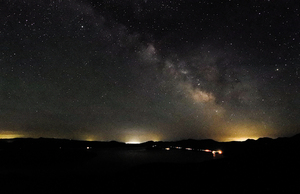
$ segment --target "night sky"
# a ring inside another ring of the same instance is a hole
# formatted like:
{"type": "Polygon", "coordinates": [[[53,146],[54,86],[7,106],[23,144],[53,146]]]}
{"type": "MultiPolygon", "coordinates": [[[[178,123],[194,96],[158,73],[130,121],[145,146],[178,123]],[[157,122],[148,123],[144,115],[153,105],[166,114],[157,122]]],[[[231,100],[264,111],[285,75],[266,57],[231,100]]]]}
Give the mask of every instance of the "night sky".
{"type": "Polygon", "coordinates": [[[3,0],[0,4],[0,138],[27,137],[44,137],[107,141],[114,140],[127,142],[131,141],[197,139],[209,138],[220,141],[243,140],[249,138],[290,136],[300,132],[300,10],[298,1],[253,0],[249,1],[220,0],[216,1],[178,0],[98,0],[91,1],[61,0],[3,0]]]}

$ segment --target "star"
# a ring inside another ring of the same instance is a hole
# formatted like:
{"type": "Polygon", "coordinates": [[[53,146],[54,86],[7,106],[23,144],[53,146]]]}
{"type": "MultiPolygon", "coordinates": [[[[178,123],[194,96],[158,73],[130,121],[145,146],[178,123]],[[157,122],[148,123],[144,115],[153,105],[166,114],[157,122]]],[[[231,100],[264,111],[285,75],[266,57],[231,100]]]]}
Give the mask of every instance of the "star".
{"type": "Polygon", "coordinates": [[[1,8],[6,11],[1,12],[0,66],[0,136],[13,137],[56,137],[72,139],[115,140],[121,141],[174,140],[189,138],[224,140],[239,138],[267,136],[272,137],[292,135],[300,131],[298,119],[300,104],[300,80],[298,75],[299,47],[297,40],[299,29],[296,3],[292,1],[281,3],[269,1],[234,2],[230,1],[207,3],[203,1],[124,1],[50,1],[16,1],[3,1],[1,8]]]}

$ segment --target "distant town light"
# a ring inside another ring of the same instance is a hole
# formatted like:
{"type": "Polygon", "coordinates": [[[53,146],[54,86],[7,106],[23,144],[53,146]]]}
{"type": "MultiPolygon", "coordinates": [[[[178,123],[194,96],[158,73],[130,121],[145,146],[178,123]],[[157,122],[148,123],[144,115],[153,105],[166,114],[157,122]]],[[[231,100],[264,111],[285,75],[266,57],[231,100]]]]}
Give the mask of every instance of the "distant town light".
{"type": "Polygon", "coordinates": [[[127,144],[140,144],[142,142],[136,142],[132,141],[134,142],[124,142],[127,144]]]}
{"type": "Polygon", "coordinates": [[[216,153],[218,154],[222,154],[222,151],[220,150],[216,150],[218,151],[212,151],[213,156],[215,157],[216,153]]]}

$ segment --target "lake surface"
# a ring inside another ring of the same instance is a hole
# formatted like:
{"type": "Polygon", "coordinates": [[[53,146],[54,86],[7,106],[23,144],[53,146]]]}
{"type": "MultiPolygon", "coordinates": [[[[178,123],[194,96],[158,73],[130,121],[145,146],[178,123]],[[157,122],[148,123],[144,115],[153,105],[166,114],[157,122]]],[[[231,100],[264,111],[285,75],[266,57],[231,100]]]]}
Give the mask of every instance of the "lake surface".
{"type": "MultiPolygon", "coordinates": [[[[172,186],[172,181],[181,182],[178,185],[184,184],[189,185],[188,180],[193,177],[200,172],[198,167],[202,168],[201,162],[216,159],[222,157],[222,155],[214,157],[211,153],[207,153],[198,151],[178,150],[148,150],[142,147],[121,147],[119,148],[109,148],[98,150],[65,150],[50,152],[46,150],[41,152],[29,151],[31,152],[24,152],[22,156],[17,153],[8,154],[5,158],[13,163],[5,162],[0,167],[0,180],[5,182],[5,185],[14,185],[8,188],[32,188],[37,189],[38,187],[43,191],[51,189],[55,191],[50,193],[57,193],[56,188],[61,194],[61,188],[65,189],[66,193],[73,191],[77,191],[79,187],[83,193],[88,193],[86,189],[95,190],[94,188],[107,190],[111,189],[123,190],[135,188],[138,191],[144,187],[159,188],[164,185],[166,180],[172,186]],[[183,179],[184,176],[189,177],[189,179],[183,179]]],[[[207,170],[207,165],[202,167],[207,170]]]]}
{"type": "Polygon", "coordinates": [[[211,153],[200,152],[198,151],[174,150],[148,150],[144,148],[138,147],[131,148],[114,148],[104,149],[99,151],[95,151],[97,156],[86,162],[84,167],[80,169],[86,172],[91,171],[101,173],[107,173],[116,172],[122,170],[127,170],[132,167],[139,165],[149,164],[154,163],[177,163],[175,164],[184,163],[197,163],[202,162],[208,160],[217,159],[222,157],[222,155],[218,155],[214,157],[211,153]]]}
{"type": "Polygon", "coordinates": [[[127,171],[134,167],[143,165],[159,163],[172,164],[182,164],[199,163],[208,160],[217,159],[222,157],[222,155],[216,155],[215,157],[210,153],[198,151],[178,150],[148,150],[143,147],[119,147],[117,148],[105,148],[98,150],[74,150],[59,152],[61,151],[50,152],[46,150],[41,152],[34,152],[36,151],[21,153],[13,153],[6,156],[2,155],[2,159],[7,160],[6,162],[2,162],[0,168],[0,174],[24,174],[59,173],[66,173],[101,174],[109,174],[118,172],[127,171]]]}

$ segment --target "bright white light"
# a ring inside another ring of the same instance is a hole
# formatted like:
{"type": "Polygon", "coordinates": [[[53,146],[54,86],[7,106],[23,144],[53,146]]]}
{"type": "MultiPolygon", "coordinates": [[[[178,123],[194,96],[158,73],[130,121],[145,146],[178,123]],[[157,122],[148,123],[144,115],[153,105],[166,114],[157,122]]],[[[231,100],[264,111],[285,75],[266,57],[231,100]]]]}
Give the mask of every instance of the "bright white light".
{"type": "Polygon", "coordinates": [[[142,142],[124,142],[127,144],[140,144],[142,142]]]}

